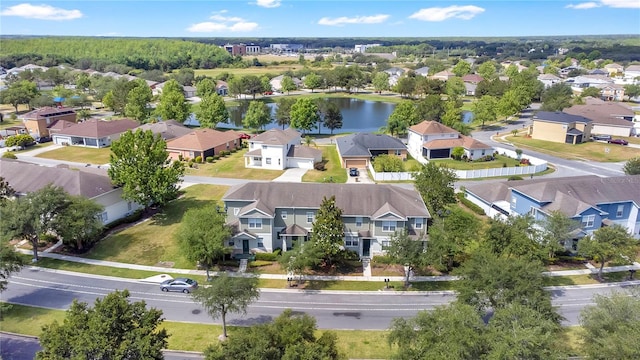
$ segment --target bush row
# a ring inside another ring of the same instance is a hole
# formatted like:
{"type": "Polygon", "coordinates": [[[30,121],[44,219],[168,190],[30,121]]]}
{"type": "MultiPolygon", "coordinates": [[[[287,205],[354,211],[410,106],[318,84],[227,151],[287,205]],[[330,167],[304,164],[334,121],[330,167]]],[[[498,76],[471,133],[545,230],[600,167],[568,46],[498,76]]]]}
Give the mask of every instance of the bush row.
{"type": "Polygon", "coordinates": [[[457,196],[459,201],[475,213],[479,215],[486,215],[484,210],[479,206],[472,202],[466,198],[464,192],[459,192],[455,195],[457,196]]]}

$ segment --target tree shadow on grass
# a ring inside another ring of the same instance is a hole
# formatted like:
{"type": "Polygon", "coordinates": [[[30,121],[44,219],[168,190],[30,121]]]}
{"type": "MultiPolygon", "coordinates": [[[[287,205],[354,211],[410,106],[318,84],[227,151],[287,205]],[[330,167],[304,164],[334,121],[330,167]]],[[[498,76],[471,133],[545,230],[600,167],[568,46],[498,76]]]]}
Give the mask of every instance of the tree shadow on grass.
{"type": "Polygon", "coordinates": [[[151,217],[152,225],[166,226],[181,222],[185,212],[190,209],[204,206],[210,204],[211,200],[201,200],[191,196],[183,197],[175,200],[166,205],[163,209],[151,217]]]}

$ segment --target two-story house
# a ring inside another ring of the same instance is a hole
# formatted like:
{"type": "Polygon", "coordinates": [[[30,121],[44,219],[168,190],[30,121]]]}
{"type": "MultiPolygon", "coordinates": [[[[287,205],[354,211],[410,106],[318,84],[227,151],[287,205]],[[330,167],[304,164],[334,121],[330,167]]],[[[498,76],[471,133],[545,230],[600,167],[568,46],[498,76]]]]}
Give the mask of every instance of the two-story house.
{"type": "Polygon", "coordinates": [[[532,214],[537,221],[544,221],[552,211],[559,211],[580,223],[580,229],[574,233],[575,237],[572,242],[564,245],[569,250],[575,250],[579,239],[604,226],[618,224],[627,228],[630,234],[640,240],[640,175],[603,178],[594,175],[560,178],[546,178],[516,181],[506,181],[498,183],[472,185],[465,188],[465,197],[484,209],[488,216],[510,216],[532,214]]]}
{"type": "Polygon", "coordinates": [[[477,159],[483,156],[493,154],[493,149],[492,147],[470,137],[461,134],[455,130],[435,121],[425,121],[412,126],[408,130],[408,138],[407,145],[411,154],[415,156],[422,156],[428,159],[439,159],[451,157],[452,152],[455,147],[463,147],[466,156],[471,159],[477,159]]]}
{"type": "Polygon", "coordinates": [[[21,116],[23,123],[27,130],[29,135],[36,139],[42,137],[46,137],[50,136],[49,128],[54,125],[57,121],[61,120],[75,123],[77,122],[76,113],[73,108],[57,107],[45,107],[28,112],[21,116]]]}
{"type": "Polygon", "coordinates": [[[588,141],[590,138],[593,125],[591,120],[583,116],[570,114],[562,112],[557,112],[539,111],[532,118],[532,124],[529,129],[529,135],[534,139],[561,143],[574,144],[582,143],[588,141]]]}
{"type": "Polygon", "coordinates": [[[315,163],[322,161],[322,153],[320,150],[311,148],[307,146],[301,146],[301,134],[293,128],[288,128],[284,130],[276,129],[271,129],[264,132],[249,139],[249,147],[248,152],[244,155],[245,159],[245,167],[250,168],[258,168],[276,170],[282,170],[288,168],[300,168],[313,169],[315,163]]]}
{"type": "Polygon", "coordinates": [[[233,236],[226,245],[232,247],[235,255],[256,252],[271,252],[278,248],[284,251],[293,247],[296,243],[309,240],[316,214],[324,197],[335,196],[336,204],[342,211],[342,219],[344,223],[344,248],[356,251],[362,257],[368,257],[383,253],[389,244],[390,238],[397,230],[406,229],[412,237],[426,240],[427,221],[430,215],[422,198],[416,191],[385,184],[287,183],[251,182],[233,187],[224,195],[223,199],[228,224],[233,227],[233,236]]]}

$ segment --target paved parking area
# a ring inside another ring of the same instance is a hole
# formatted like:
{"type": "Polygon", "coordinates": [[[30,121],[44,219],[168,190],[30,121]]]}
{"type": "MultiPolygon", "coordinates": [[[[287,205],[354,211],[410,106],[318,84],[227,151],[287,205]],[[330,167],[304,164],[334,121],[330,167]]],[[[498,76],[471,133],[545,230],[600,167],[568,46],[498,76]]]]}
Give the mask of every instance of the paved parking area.
{"type": "Polygon", "coordinates": [[[296,168],[290,168],[292,169],[287,169],[282,175],[271,181],[278,182],[302,182],[302,178],[305,173],[306,173],[308,169],[296,168]]]}
{"type": "Polygon", "coordinates": [[[373,180],[369,178],[368,174],[367,169],[363,168],[359,168],[359,176],[355,177],[349,176],[349,170],[348,168],[344,170],[346,171],[348,176],[347,183],[366,183],[370,184],[375,182],[373,180]]]}

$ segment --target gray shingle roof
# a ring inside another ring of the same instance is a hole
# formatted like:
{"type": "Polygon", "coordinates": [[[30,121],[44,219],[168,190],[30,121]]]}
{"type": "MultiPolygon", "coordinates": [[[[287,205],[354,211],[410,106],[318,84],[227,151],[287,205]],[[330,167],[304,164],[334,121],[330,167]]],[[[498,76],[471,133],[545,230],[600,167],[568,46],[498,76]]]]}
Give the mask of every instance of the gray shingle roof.
{"type": "Polygon", "coordinates": [[[274,183],[250,182],[245,184],[232,187],[223,197],[223,201],[242,201],[259,202],[262,209],[268,209],[271,215],[275,214],[276,208],[301,208],[318,209],[324,197],[336,196],[336,206],[342,209],[344,216],[372,216],[382,209],[394,209],[400,217],[430,217],[429,212],[419,194],[414,190],[410,190],[391,185],[369,184],[342,184],[320,183],[274,183]]]}
{"type": "Polygon", "coordinates": [[[534,115],[534,119],[552,122],[561,123],[567,123],[567,124],[575,122],[582,123],[589,123],[592,121],[582,116],[569,114],[562,112],[557,112],[539,111],[534,115]]]}
{"type": "Polygon", "coordinates": [[[133,130],[141,129],[142,131],[151,130],[155,134],[160,134],[164,140],[170,140],[187,134],[193,131],[193,130],[174,120],[169,120],[153,123],[144,124],[133,130]]]}
{"type": "Polygon", "coordinates": [[[370,150],[406,150],[406,146],[399,139],[383,134],[359,133],[337,138],[337,146],[341,156],[346,157],[356,156],[359,157],[363,156],[370,157],[371,155],[370,150]]]}
{"type": "Polygon", "coordinates": [[[276,129],[271,129],[253,137],[250,141],[253,142],[269,145],[286,145],[294,139],[300,137],[300,133],[295,130],[296,129],[288,128],[284,130],[276,129]]]}

